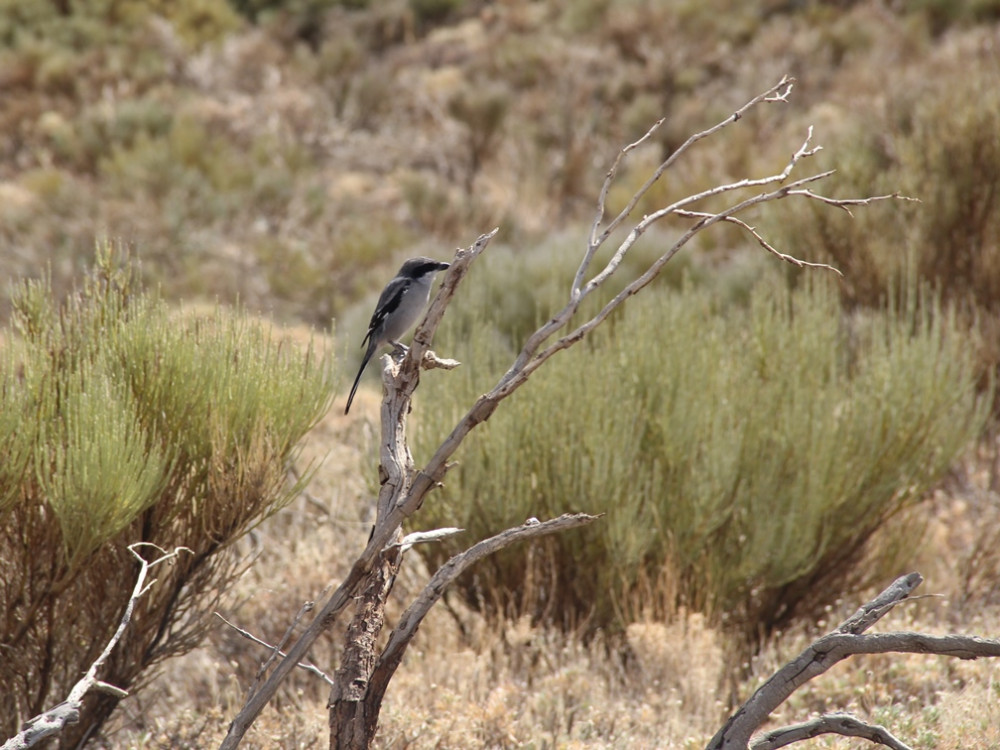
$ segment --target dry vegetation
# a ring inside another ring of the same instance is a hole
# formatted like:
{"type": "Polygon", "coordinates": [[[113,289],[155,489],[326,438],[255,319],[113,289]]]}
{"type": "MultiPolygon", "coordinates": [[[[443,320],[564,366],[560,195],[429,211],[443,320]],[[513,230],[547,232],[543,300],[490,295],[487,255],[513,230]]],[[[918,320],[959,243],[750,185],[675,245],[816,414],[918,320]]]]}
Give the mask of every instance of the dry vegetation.
{"type": "MultiPolygon", "coordinates": [[[[750,664],[733,664],[726,646],[726,636],[710,627],[701,614],[680,612],[665,621],[640,621],[630,626],[622,638],[600,636],[585,642],[574,634],[533,627],[527,619],[503,624],[488,623],[454,599],[432,612],[387,693],[377,748],[700,748],[719,727],[732,697],[747,697],[762,679],[858,605],[853,599],[832,607],[826,620],[781,634],[750,664]]],[[[849,660],[799,693],[774,720],[775,726],[819,712],[843,709],[886,725],[919,750],[986,750],[1000,743],[1000,666],[987,660],[967,663],[938,657],[886,655],[849,660]]],[[[233,591],[235,605],[226,616],[271,642],[277,641],[304,601],[320,598],[320,592],[345,572],[340,564],[361,546],[367,528],[356,495],[365,492],[351,466],[366,459],[341,449],[312,487],[327,508],[302,499],[258,530],[262,556],[233,591]]],[[[917,629],[932,633],[961,631],[992,635],[1000,631],[994,578],[970,592],[965,579],[972,568],[966,554],[994,530],[997,499],[984,457],[971,458],[931,500],[935,519],[916,565],[927,575],[923,593],[940,595],[914,599],[887,617],[878,630],[917,629]]],[[[108,735],[110,747],[209,748],[221,741],[264,652],[220,623],[207,645],[165,665],[165,671],[148,692],[123,707],[108,735]]],[[[248,748],[325,747],[328,686],[315,676],[297,672],[247,736],[248,748]]],[[[360,408],[357,416],[330,415],[312,436],[305,454],[323,454],[329,445],[341,445],[375,415],[360,408]]],[[[424,579],[413,556],[397,586],[415,594],[424,579]]],[[[337,647],[329,640],[313,648],[314,661],[332,673],[337,647]]],[[[843,749],[869,747],[859,741],[817,739],[813,746],[843,749]]],[[[998,565],[998,554],[993,546],[976,564],[998,565]]]]}
{"type": "MultiPolygon", "coordinates": [[[[887,158],[898,154],[893,136],[910,99],[928,98],[929,120],[954,130],[949,115],[966,107],[991,127],[986,106],[1000,88],[1000,29],[996,2],[955,3],[607,2],[600,0],[411,3],[288,3],[288,15],[262,13],[256,26],[232,11],[169,20],[143,13],[103,19],[113,3],[91,3],[99,21],[47,35],[38,20],[11,0],[0,7],[0,276],[34,275],[51,262],[54,283],[65,286],[90,255],[95,235],[120,237],[137,248],[145,275],[171,298],[240,299],[283,318],[324,326],[337,315],[339,331],[356,338],[370,303],[361,300],[415,245],[432,255],[498,223],[505,239],[529,249],[587,217],[610,153],[664,113],[669,118],[649,162],[786,72],[798,77],[797,100],[780,123],[752,118],[721,149],[704,151],[672,176],[688,191],[771,167],[811,123],[837,161],[870,158],[857,134],[864,131],[887,158]]],[[[455,598],[431,614],[387,694],[377,745],[386,748],[697,748],[719,727],[729,705],[860,600],[852,598],[831,608],[827,622],[796,626],[774,638],[750,664],[734,663],[724,635],[699,612],[664,613],[597,636],[484,619],[455,598]]],[[[339,579],[368,534],[374,394],[362,390],[351,418],[332,412],[311,434],[303,456],[327,459],[303,496],[241,542],[255,562],[227,597],[226,617],[274,643],[301,607],[339,579]]],[[[776,724],[824,710],[854,710],[925,750],[1000,747],[1000,666],[916,656],[883,656],[850,660],[795,697],[776,724]]],[[[1000,635],[1000,490],[995,439],[989,438],[915,511],[932,519],[911,565],[928,578],[922,592],[942,594],[900,606],[881,626],[1000,635]]],[[[106,747],[195,748],[217,746],[253,678],[263,651],[220,622],[202,647],[164,664],[154,684],[124,704],[99,739],[106,747]]],[[[248,735],[247,747],[324,747],[328,685],[298,672],[248,735]]],[[[846,282],[850,302],[875,300],[889,286],[884,254],[863,255],[846,282]]],[[[718,231],[698,243],[710,263],[732,261],[745,247],[737,232],[718,231]]],[[[994,204],[987,204],[979,238],[991,249],[975,278],[1000,278],[994,204]]],[[[332,673],[339,650],[337,629],[311,651],[314,662],[332,673]]],[[[413,555],[398,588],[415,592],[423,581],[413,555]]],[[[813,747],[855,748],[861,742],[819,739],[813,747]]],[[[987,337],[984,373],[1000,358],[987,337]]],[[[874,219],[867,234],[899,228],[874,219]]],[[[799,223],[772,215],[772,227],[799,223]]],[[[811,258],[811,247],[785,246],[811,258]]],[[[927,157],[934,170],[950,162],[927,157]]],[[[635,188],[626,173],[622,195],[635,188]]],[[[847,175],[872,174],[867,164],[847,175]]]]}

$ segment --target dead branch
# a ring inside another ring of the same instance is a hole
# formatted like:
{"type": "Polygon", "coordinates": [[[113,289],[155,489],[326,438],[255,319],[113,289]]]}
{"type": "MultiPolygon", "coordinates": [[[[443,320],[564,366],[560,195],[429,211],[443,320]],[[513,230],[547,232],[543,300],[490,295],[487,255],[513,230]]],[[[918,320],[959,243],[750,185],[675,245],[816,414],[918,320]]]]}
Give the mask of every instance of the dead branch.
{"type": "Polygon", "coordinates": [[[607,173],[599,195],[597,211],[590,235],[589,247],[575,279],[573,289],[579,289],[588,267],[598,247],[603,244],[613,231],[623,223],[664,172],[671,166],[694,144],[713,135],[729,125],[739,121],[748,110],[761,103],[786,103],[794,85],[794,78],[784,76],[778,83],[748,102],[726,119],[707,129],[691,136],[660,165],[615,218],[611,220],[598,237],[598,231],[605,215],[607,197],[622,159],[630,152],[649,139],[667,118],[661,118],[639,139],[621,150],[607,173]]]}
{"type": "Polygon", "coordinates": [[[262,663],[248,692],[248,694],[252,693],[256,688],[265,673],[285,646],[304,615],[311,611],[314,607],[314,603],[308,600],[299,610],[286,630],[279,642],[271,648],[271,652],[267,660],[262,663]]]}
{"type": "Polygon", "coordinates": [[[408,534],[399,541],[398,545],[404,552],[408,550],[413,546],[417,544],[435,542],[455,535],[464,531],[464,529],[453,527],[446,527],[433,530],[421,532],[413,532],[408,534]]]}
{"type": "Polygon", "coordinates": [[[397,365],[389,356],[383,357],[383,378],[388,391],[382,410],[382,448],[380,473],[383,479],[377,507],[376,523],[368,543],[341,584],[334,591],[327,602],[257,691],[251,695],[231,723],[219,750],[232,750],[238,746],[246,732],[275,694],[281,683],[304,657],[320,634],[329,628],[366,582],[371,571],[380,567],[377,563],[389,546],[397,540],[401,524],[408,513],[403,513],[394,494],[405,489],[412,460],[405,442],[405,420],[409,407],[409,398],[419,381],[419,365],[423,360],[431,339],[458,284],[467,272],[470,264],[486,247],[498,230],[494,230],[478,238],[469,249],[459,250],[423,320],[417,327],[412,344],[403,360],[397,365]]]}
{"type": "MultiPolygon", "coordinates": [[[[272,653],[272,657],[261,666],[261,674],[271,662],[274,656],[279,656],[283,658],[287,655],[282,651],[283,643],[272,645],[233,623],[217,612],[216,617],[243,637],[268,649],[272,653]]],[[[301,662],[296,665],[306,671],[313,673],[328,684],[333,686],[333,679],[313,664],[306,662],[301,662]]],[[[293,627],[300,620],[302,609],[293,623],[293,627]]],[[[256,681],[247,693],[251,695],[256,686],[256,681]]]]}
{"type": "Polygon", "coordinates": [[[348,604],[362,583],[375,555],[366,549],[355,563],[345,579],[333,593],[322,609],[277,665],[262,686],[247,699],[244,705],[231,723],[226,736],[220,746],[220,750],[236,748],[251,725],[276,692],[279,685],[298,664],[303,661],[306,654],[319,635],[332,625],[340,613],[348,604]]]}
{"type": "Polygon", "coordinates": [[[133,590],[116,630],[102,652],[92,664],[82,679],[75,684],[65,701],[27,721],[21,731],[0,746],[0,750],[22,750],[32,747],[44,739],[61,732],[66,725],[78,722],[84,698],[91,690],[109,693],[119,698],[127,697],[127,691],[99,680],[96,675],[109,657],[130,623],[137,602],[155,582],[155,578],[147,585],[145,580],[150,569],[154,566],[176,557],[183,551],[192,551],[184,547],[179,547],[168,553],[152,543],[139,542],[128,546],[128,550],[139,561],[140,567],[133,590]],[[152,547],[163,554],[152,561],[145,560],[137,551],[139,547],[152,547]]]}
{"type": "Polygon", "coordinates": [[[834,713],[817,717],[805,722],[769,731],[752,743],[751,750],[774,750],[798,742],[817,737],[823,734],[836,734],[848,737],[857,737],[897,750],[912,750],[909,746],[894,736],[885,727],[866,723],[847,713],[834,713]]]}
{"type": "MultiPolygon", "coordinates": [[[[805,187],[832,175],[831,170],[792,179],[793,172],[822,147],[812,145],[812,128],[781,169],[769,175],[727,183],[682,198],[635,221],[619,245],[596,274],[590,272],[597,254],[617,229],[624,228],[641,200],[679,158],[697,143],[740,121],[749,109],[762,104],[787,102],[794,82],[786,76],[720,122],[690,138],[660,164],[616,216],[604,224],[609,190],[623,161],[652,136],[663,120],[653,125],[643,137],[623,148],[612,163],[601,189],[589,241],[563,307],[528,337],[511,366],[488,392],[478,398],[422,468],[416,469],[406,438],[406,421],[422,367],[444,363],[428,353],[433,335],[462,278],[498,231],[481,235],[469,249],[459,250],[424,318],[414,334],[412,346],[401,360],[383,356],[383,383],[386,394],[381,407],[380,482],[375,525],[368,543],[342,584],[258,690],[254,692],[231,725],[222,750],[234,748],[286,676],[353,597],[365,591],[349,632],[358,638],[347,644],[342,664],[352,665],[348,671],[338,671],[337,680],[345,679],[331,694],[331,727],[344,727],[343,721],[354,722],[341,747],[363,747],[373,728],[373,714],[366,707],[362,713],[333,715],[344,706],[362,706],[356,699],[363,687],[370,692],[374,652],[369,627],[381,628],[384,602],[394,580],[402,542],[402,523],[420,508],[428,493],[445,478],[452,457],[468,434],[491,416],[495,409],[551,357],[583,339],[629,298],[650,284],[666,265],[697,233],[717,223],[734,220],[781,260],[803,266],[815,265],[778,252],[737,215],[763,203],[794,197],[837,203],[812,193],[805,187]],[[603,286],[618,271],[631,248],[652,225],[672,216],[696,219],[669,248],[592,317],[574,329],[567,330],[583,300],[603,286]],[[729,205],[717,211],[694,211],[694,205],[711,199],[728,199],[729,205]],[[734,196],[756,189],[758,193],[741,199],[734,196]]],[[[888,198],[882,197],[841,200],[842,207],[888,198]]]]}
{"type": "Polygon", "coordinates": [[[378,713],[369,711],[369,704],[365,697],[369,694],[370,679],[377,660],[376,642],[384,624],[386,602],[394,584],[402,559],[402,549],[394,548],[379,554],[378,563],[367,578],[366,584],[356,602],[356,611],[347,630],[341,664],[335,674],[335,684],[331,689],[328,707],[331,748],[349,748],[353,750],[366,750],[374,736],[378,713]]]}
{"type": "Polygon", "coordinates": [[[582,513],[565,515],[543,522],[531,518],[520,526],[508,529],[475,545],[463,552],[454,556],[441,566],[418,596],[405,611],[382,653],[371,677],[368,698],[372,703],[376,718],[385,691],[403,656],[423,620],[433,606],[441,597],[447,587],[476,562],[517,542],[552,534],[592,523],[601,517],[582,513]]]}
{"type": "Polygon", "coordinates": [[[452,558],[438,570],[421,593],[405,611],[380,656],[376,654],[374,638],[377,634],[373,625],[381,625],[382,608],[392,581],[389,576],[374,576],[374,583],[361,599],[358,609],[369,609],[365,616],[356,616],[350,625],[352,630],[364,630],[349,635],[349,643],[360,646],[345,649],[345,664],[338,672],[338,684],[331,693],[330,714],[331,746],[354,748],[367,748],[375,732],[385,691],[417,629],[431,608],[440,598],[446,588],[474,563],[516,542],[563,531],[593,522],[599,517],[585,514],[567,514],[543,523],[534,519],[482,541],[452,558]]]}
{"type": "MultiPolygon", "coordinates": [[[[923,580],[919,573],[911,573],[898,579],[878,596],[867,603],[830,633],[817,639],[798,656],[775,673],[730,718],[708,744],[706,750],[747,750],[752,735],[766,722],[769,715],[788,699],[795,690],[848,657],[859,654],[892,653],[911,653],[934,654],[964,659],[974,659],[982,657],[1000,657],[1000,641],[962,635],[933,636],[914,632],[900,632],[869,634],[865,632],[915,589],[923,580]]],[[[777,738],[794,738],[777,744],[762,744],[761,748],[780,747],[813,735],[799,735],[805,726],[813,726],[812,721],[806,724],[775,730],[777,738]]],[[[872,729],[859,720],[850,717],[852,722],[830,721],[822,723],[823,729],[817,733],[840,733],[839,728],[853,728],[860,732],[872,729]]],[[[904,744],[892,738],[898,745],[882,742],[892,747],[906,748],[904,744]]],[[[873,737],[852,732],[847,736],[873,737]]],[[[767,740],[773,733],[768,733],[761,741],[767,740]]]]}

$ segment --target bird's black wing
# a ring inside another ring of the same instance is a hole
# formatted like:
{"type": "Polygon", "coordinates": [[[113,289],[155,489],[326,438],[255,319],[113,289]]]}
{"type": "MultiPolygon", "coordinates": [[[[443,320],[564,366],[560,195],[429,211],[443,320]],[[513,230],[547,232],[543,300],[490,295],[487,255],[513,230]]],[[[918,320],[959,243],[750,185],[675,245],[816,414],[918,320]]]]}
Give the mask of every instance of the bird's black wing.
{"type": "Polygon", "coordinates": [[[369,324],[368,330],[361,346],[364,347],[377,329],[381,327],[386,318],[398,308],[404,296],[412,286],[412,279],[396,277],[384,289],[379,298],[369,324]]]}

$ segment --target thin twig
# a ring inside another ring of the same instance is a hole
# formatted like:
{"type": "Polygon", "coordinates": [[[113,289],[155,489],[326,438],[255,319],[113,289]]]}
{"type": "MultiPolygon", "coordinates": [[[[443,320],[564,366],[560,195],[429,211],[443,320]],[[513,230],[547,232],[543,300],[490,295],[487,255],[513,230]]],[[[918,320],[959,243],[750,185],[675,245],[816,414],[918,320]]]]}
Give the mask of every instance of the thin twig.
{"type": "Polygon", "coordinates": [[[889,194],[865,198],[845,199],[836,199],[816,194],[808,190],[795,190],[788,192],[788,195],[799,195],[819,201],[835,207],[841,208],[853,217],[853,213],[850,210],[849,206],[867,206],[874,202],[892,199],[921,203],[920,199],[904,195],[897,192],[889,194]]]}
{"type": "Polygon", "coordinates": [[[247,696],[252,695],[256,690],[263,676],[274,661],[284,648],[294,632],[302,618],[306,613],[311,612],[315,604],[311,601],[307,601],[302,605],[283,635],[279,642],[274,646],[268,659],[263,662],[256,673],[254,681],[248,691],[247,696]]]}
{"type": "MultiPolygon", "coordinates": [[[[781,260],[801,268],[809,267],[829,270],[843,278],[842,272],[835,267],[824,263],[806,261],[779,251],[769,243],[751,226],[742,220],[732,216],[727,216],[722,220],[738,225],[752,235],[763,248],[781,260]]],[[[685,210],[676,211],[678,216],[694,218],[711,218],[714,214],[685,210]]]]}
{"type": "MultiPolygon", "coordinates": [[[[227,625],[233,629],[243,637],[268,649],[275,655],[285,658],[287,655],[277,647],[270,644],[228,620],[216,611],[214,614],[227,625]]],[[[316,675],[332,686],[334,682],[330,677],[317,667],[307,662],[299,662],[295,665],[300,668],[316,675]]],[[[252,694],[253,690],[249,690],[247,695],[252,694]]],[[[256,688],[256,680],[252,687],[256,688]]]]}

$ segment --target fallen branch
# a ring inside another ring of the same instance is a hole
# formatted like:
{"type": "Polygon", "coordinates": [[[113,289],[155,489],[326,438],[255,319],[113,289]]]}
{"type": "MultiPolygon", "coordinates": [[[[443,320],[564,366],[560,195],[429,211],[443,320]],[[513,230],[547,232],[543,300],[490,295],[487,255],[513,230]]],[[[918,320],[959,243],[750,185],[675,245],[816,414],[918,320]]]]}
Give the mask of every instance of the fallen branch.
{"type": "Polygon", "coordinates": [[[894,736],[882,726],[869,724],[851,715],[843,713],[835,713],[821,716],[805,722],[769,731],[752,743],[751,750],[774,750],[798,742],[817,737],[823,734],[835,734],[847,737],[858,737],[897,750],[912,750],[909,746],[894,736]]]}

